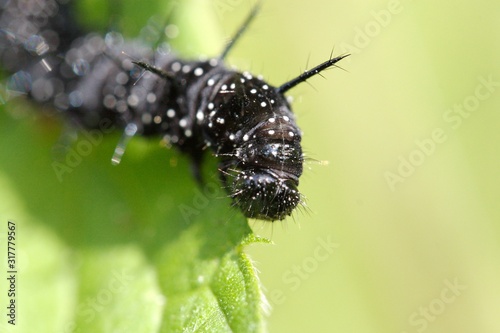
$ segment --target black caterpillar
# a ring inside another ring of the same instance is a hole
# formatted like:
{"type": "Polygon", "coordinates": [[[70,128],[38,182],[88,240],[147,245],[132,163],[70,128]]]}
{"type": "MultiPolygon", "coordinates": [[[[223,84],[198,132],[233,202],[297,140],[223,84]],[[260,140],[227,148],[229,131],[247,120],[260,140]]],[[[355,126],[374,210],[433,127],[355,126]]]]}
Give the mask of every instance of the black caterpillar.
{"type": "Polygon", "coordinates": [[[74,24],[70,5],[54,0],[1,1],[0,24],[2,35],[0,39],[0,56],[2,68],[12,74],[8,82],[8,89],[26,94],[38,104],[47,105],[63,113],[73,124],[88,129],[96,129],[104,119],[125,131],[113,157],[114,163],[119,163],[127,141],[134,135],[160,136],[191,158],[195,176],[201,179],[199,170],[205,148],[209,147],[220,160],[219,170],[222,182],[233,202],[247,217],[273,221],[285,219],[302,201],[298,188],[304,160],[301,145],[301,134],[284,93],[296,85],[336,63],[347,55],[332,58],[286,83],[275,87],[247,72],[240,73],[225,66],[222,61],[258,11],[255,7],[235,36],[219,57],[203,61],[193,61],[181,59],[160,47],[154,50],[135,41],[125,41],[118,33],[109,33],[104,37],[94,33],[86,33],[74,24]]]}

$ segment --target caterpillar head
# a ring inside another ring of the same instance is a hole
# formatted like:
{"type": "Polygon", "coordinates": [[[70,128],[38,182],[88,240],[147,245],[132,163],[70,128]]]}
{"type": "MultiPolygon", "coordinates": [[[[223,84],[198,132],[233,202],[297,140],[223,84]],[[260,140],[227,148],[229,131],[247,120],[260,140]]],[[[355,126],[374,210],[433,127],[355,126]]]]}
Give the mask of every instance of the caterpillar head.
{"type": "Polygon", "coordinates": [[[283,124],[285,116],[280,117],[274,116],[263,125],[245,142],[237,149],[236,154],[238,159],[236,171],[231,185],[230,192],[234,203],[248,217],[269,220],[281,220],[288,216],[300,202],[300,194],[298,190],[299,179],[303,169],[302,165],[303,161],[302,151],[300,143],[300,135],[295,125],[290,124],[290,120],[283,124]]]}
{"type": "Polygon", "coordinates": [[[298,190],[298,178],[285,176],[276,174],[274,170],[257,169],[255,170],[245,170],[236,174],[231,186],[231,196],[234,203],[247,217],[272,221],[277,220],[281,220],[290,215],[295,208],[301,201],[301,196],[298,190]]]}
{"type": "Polygon", "coordinates": [[[210,130],[206,132],[214,146],[219,147],[217,153],[223,160],[221,168],[223,180],[235,206],[239,208],[247,217],[273,221],[285,219],[301,201],[301,196],[297,188],[303,168],[303,157],[301,145],[301,133],[295,122],[294,116],[286,99],[279,90],[258,78],[254,78],[247,74],[235,73],[214,86],[219,90],[208,106],[204,127],[210,130]]]}
{"type": "MultiPolygon", "coordinates": [[[[300,142],[301,138],[300,132],[293,119],[287,116],[288,112],[278,115],[275,108],[271,116],[256,127],[252,133],[243,135],[243,142],[237,151],[239,168],[243,169],[237,173],[232,184],[231,195],[235,204],[244,212],[247,217],[270,220],[281,220],[290,214],[300,202],[300,194],[298,190],[299,178],[302,173],[303,156],[300,142]]],[[[288,105],[281,106],[288,111],[288,105]]]]}

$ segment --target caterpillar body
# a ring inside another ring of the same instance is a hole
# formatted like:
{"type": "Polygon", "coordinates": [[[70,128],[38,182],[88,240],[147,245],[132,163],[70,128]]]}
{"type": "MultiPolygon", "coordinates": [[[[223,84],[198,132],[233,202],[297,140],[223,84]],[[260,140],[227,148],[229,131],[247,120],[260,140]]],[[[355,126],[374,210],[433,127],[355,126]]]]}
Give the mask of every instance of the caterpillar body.
{"type": "Polygon", "coordinates": [[[257,6],[250,14],[231,42],[218,57],[205,60],[186,60],[161,47],[154,49],[136,41],[125,40],[120,34],[112,32],[104,36],[84,31],[73,24],[71,4],[61,4],[54,0],[3,1],[0,14],[0,66],[11,74],[7,88],[26,95],[38,104],[47,105],[61,112],[72,124],[88,129],[98,128],[103,121],[109,122],[124,133],[112,159],[114,163],[119,163],[127,142],[134,135],[159,136],[190,157],[196,178],[200,179],[199,170],[205,150],[209,149],[220,159],[219,170],[221,181],[235,205],[248,217],[272,221],[285,219],[303,201],[298,187],[304,160],[301,144],[301,132],[296,124],[294,115],[284,94],[291,88],[336,63],[347,55],[332,58],[282,85],[275,87],[248,72],[242,72],[226,67],[223,59],[256,14],[257,6]]]}

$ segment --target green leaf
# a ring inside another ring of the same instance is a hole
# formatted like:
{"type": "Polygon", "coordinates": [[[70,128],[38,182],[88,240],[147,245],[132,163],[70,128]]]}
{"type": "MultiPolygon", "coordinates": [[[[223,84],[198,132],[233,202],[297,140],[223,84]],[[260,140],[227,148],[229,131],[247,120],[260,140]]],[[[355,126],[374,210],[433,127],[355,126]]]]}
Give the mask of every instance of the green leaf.
{"type": "MultiPolygon", "coordinates": [[[[265,330],[265,301],[253,265],[243,250],[245,245],[265,241],[255,237],[241,213],[233,208],[218,180],[216,161],[208,156],[203,170],[206,182],[201,188],[193,180],[187,158],[174,150],[161,147],[158,139],[133,138],[120,165],[113,167],[109,161],[121,133],[102,136],[98,131],[82,133],[63,160],[54,159],[53,151],[63,127],[56,119],[40,116],[40,110],[26,111],[32,107],[26,102],[9,101],[9,105],[0,105],[0,230],[0,245],[5,243],[8,219],[14,221],[17,227],[16,248],[18,271],[16,332],[260,332],[265,330]]],[[[8,281],[0,278],[0,292],[8,291],[8,281]]],[[[2,319],[0,326],[2,332],[14,328],[2,319]]],[[[0,260],[6,262],[4,250],[0,260]]]]}
{"type": "MultiPolygon", "coordinates": [[[[148,142],[139,138],[132,142],[121,164],[114,168],[109,160],[118,138],[117,134],[101,140],[86,157],[77,153],[87,139],[83,136],[73,147],[69,156],[82,158],[70,173],[64,173],[60,183],[52,166],[51,150],[56,138],[52,133],[61,130],[53,125],[27,119],[15,120],[2,111],[0,129],[2,136],[0,147],[3,157],[0,167],[2,210],[2,233],[6,232],[8,218],[18,225],[18,249],[23,255],[19,260],[20,297],[18,301],[23,310],[19,315],[23,332],[30,332],[32,327],[47,327],[47,331],[63,331],[72,325],[82,331],[107,332],[113,329],[131,329],[135,332],[180,332],[189,328],[223,332],[254,332],[263,330],[263,299],[257,278],[250,261],[242,251],[243,246],[257,241],[243,216],[232,208],[215,175],[201,189],[194,183],[189,171],[189,161],[175,152],[159,147],[155,141],[148,142]],[[51,304],[45,308],[36,304],[51,304]]],[[[215,162],[210,160],[204,173],[215,173],[215,162]]]]}

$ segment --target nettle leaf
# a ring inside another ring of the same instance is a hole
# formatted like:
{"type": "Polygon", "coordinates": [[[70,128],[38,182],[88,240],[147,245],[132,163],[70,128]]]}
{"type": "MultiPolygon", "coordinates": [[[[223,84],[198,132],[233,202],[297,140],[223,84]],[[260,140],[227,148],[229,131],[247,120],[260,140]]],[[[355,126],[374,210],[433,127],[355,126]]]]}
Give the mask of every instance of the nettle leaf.
{"type": "MultiPolygon", "coordinates": [[[[242,214],[233,208],[217,177],[215,160],[208,157],[204,167],[205,185],[197,185],[192,176],[187,158],[159,145],[159,139],[134,138],[129,145],[120,166],[111,166],[110,159],[121,133],[103,136],[98,132],[82,132],[64,157],[58,160],[53,153],[62,129],[61,121],[40,115],[36,107],[26,102],[10,100],[8,105],[1,105],[0,120],[0,192],[1,242],[5,237],[7,219],[15,221],[18,228],[17,246],[19,270],[17,332],[259,332],[265,330],[265,302],[253,265],[243,250],[246,244],[269,241],[255,237],[242,214]],[[66,167],[61,173],[60,164],[66,167]]],[[[7,331],[13,328],[1,320],[0,331],[7,331]]],[[[0,290],[7,290],[7,281],[1,279],[0,290]]],[[[88,10],[100,12],[99,7],[88,10]]]]}

